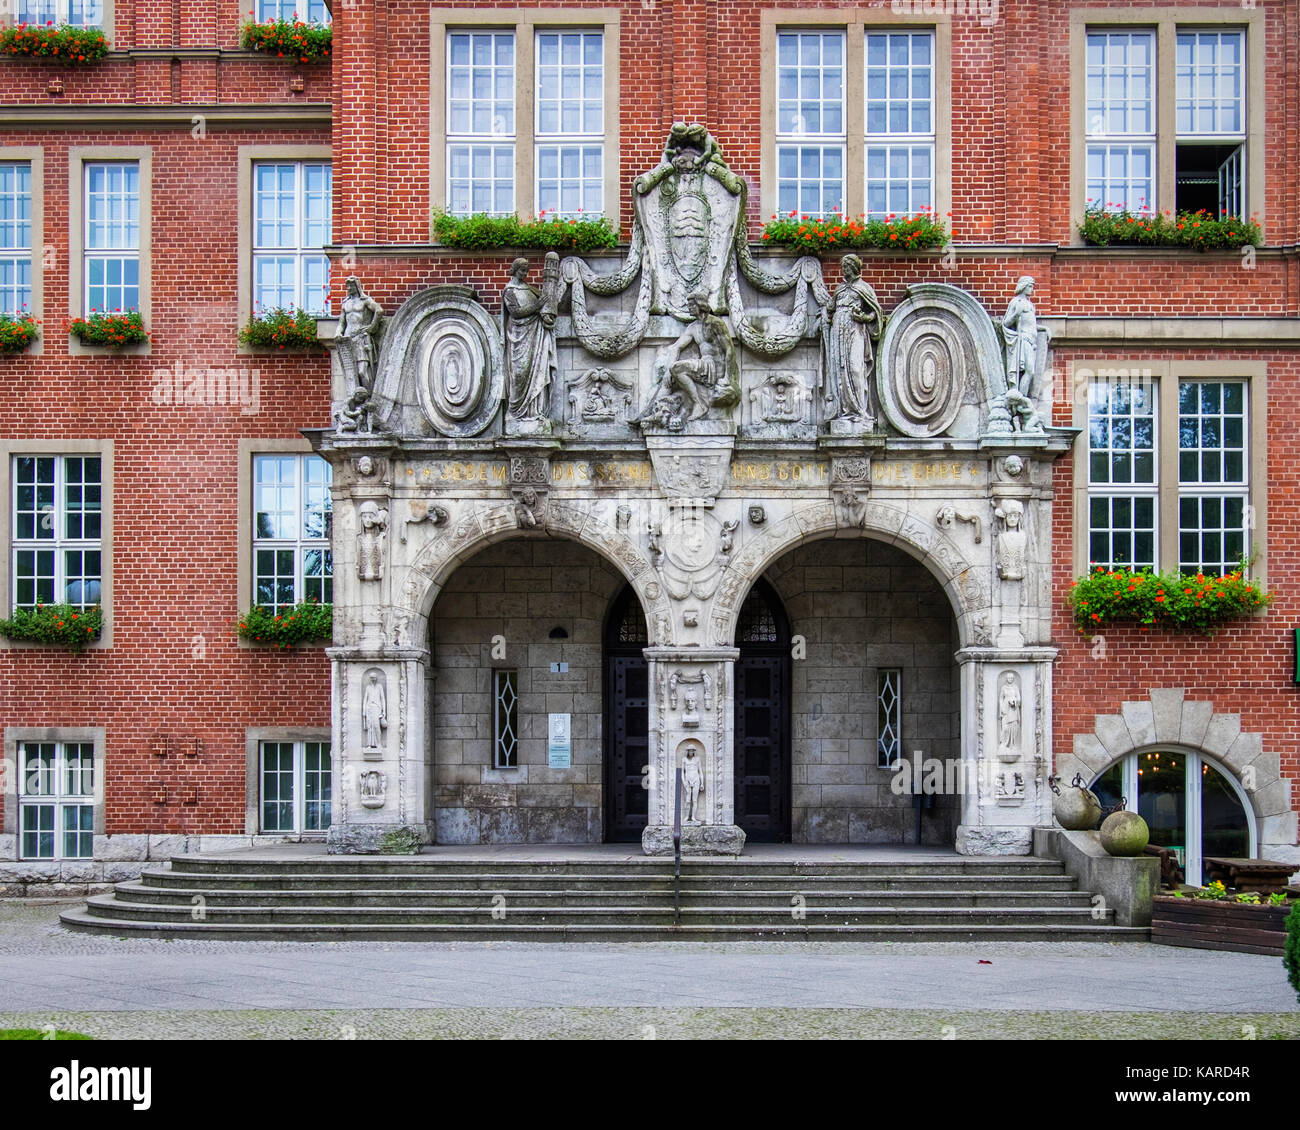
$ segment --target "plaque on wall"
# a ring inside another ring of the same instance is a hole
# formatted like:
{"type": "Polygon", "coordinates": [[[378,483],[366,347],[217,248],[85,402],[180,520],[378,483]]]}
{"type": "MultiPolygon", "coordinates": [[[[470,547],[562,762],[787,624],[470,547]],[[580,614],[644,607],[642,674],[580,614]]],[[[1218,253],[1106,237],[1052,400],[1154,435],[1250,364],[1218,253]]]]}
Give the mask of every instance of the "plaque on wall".
{"type": "Polygon", "coordinates": [[[571,769],[571,715],[567,713],[554,713],[548,715],[548,767],[552,769],[571,769]]]}

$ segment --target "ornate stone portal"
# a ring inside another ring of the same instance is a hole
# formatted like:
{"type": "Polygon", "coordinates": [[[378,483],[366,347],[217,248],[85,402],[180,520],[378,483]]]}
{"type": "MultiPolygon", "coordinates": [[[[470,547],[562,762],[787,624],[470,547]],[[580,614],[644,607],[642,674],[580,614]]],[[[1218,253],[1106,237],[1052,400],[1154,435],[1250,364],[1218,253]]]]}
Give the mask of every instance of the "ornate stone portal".
{"type": "Polygon", "coordinates": [[[428,616],[455,567],[492,542],[511,537],[559,537],[583,543],[609,560],[632,585],[646,617],[650,684],[647,853],[671,851],[673,784],[679,766],[687,780],[686,851],[739,853],[746,837],[734,821],[734,639],[739,608],[753,583],[787,551],[817,538],[878,538],[902,548],[939,579],[952,605],[961,643],[961,752],[966,772],[957,847],[968,854],[1029,852],[1033,827],[1050,822],[1052,648],[1050,644],[1051,463],[1071,446],[1073,431],[1051,428],[1047,341],[1034,316],[1031,279],[1021,279],[1005,317],[996,321],[970,293],[943,282],[914,285],[892,311],[883,310],[855,257],[845,257],[833,294],[815,258],[753,257],[744,234],[746,190],[703,125],[677,124],[658,167],[635,180],[633,233],[624,263],[551,258],[534,287],[525,262],[513,265],[503,308],[487,309],[466,286],[434,286],[415,295],[388,317],[355,285],[343,320],[322,319],[319,337],[333,352],[334,428],[308,434],[334,469],[333,745],[336,769],[360,787],[336,789],[331,851],[369,851],[389,829],[414,826],[434,841],[428,616]]]}

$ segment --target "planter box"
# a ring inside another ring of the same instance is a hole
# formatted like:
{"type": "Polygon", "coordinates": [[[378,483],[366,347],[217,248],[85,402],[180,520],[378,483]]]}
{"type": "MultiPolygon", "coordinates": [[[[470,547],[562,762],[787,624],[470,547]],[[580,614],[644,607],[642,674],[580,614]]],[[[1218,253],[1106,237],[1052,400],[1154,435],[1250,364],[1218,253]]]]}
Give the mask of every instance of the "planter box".
{"type": "Polygon", "coordinates": [[[1151,937],[1152,942],[1170,945],[1282,956],[1285,939],[1284,921],[1290,909],[1290,905],[1276,907],[1184,898],[1159,897],[1154,900],[1151,937]]]}

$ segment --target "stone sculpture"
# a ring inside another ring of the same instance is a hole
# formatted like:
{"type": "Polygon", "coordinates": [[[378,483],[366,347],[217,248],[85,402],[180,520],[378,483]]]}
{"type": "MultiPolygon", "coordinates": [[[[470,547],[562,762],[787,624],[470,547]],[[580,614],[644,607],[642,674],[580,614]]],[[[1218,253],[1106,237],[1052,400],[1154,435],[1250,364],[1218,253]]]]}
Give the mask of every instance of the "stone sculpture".
{"type": "Polygon", "coordinates": [[[832,421],[831,432],[848,433],[871,429],[876,424],[870,396],[875,364],[874,342],[883,328],[884,314],[873,288],[861,278],[862,264],[858,255],[845,255],[840,262],[844,282],[835,293],[827,309],[824,322],[825,392],[827,415],[832,421]]]}
{"type": "Polygon", "coordinates": [[[1032,276],[1023,276],[1018,280],[1014,296],[1001,323],[1005,343],[1006,365],[1007,407],[1013,421],[1023,433],[1043,433],[1043,424],[1035,406],[1038,357],[1038,332],[1036,312],[1032,299],[1035,282],[1032,276]]]}
{"type": "Polygon", "coordinates": [[[1019,677],[1015,672],[1005,671],[1000,677],[998,687],[998,737],[997,750],[999,758],[1004,761],[1013,761],[1021,757],[1022,707],[1022,697],[1019,677]]]}
{"type": "Polygon", "coordinates": [[[695,825],[701,822],[696,812],[701,795],[704,791],[704,781],[701,762],[698,756],[697,746],[693,743],[688,743],[685,748],[682,767],[683,809],[683,823],[695,825]]]}
{"type": "Polygon", "coordinates": [[[649,408],[637,421],[642,424],[658,421],[670,427],[674,421],[701,419],[713,408],[728,408],[738,403],[740,396],[740,367],[735,345],[726,322],[710,309],[706,295],[697,292],[688,299],[693,322],[673,343],[661,350],[654,363],[655,385],[648,399],[649,408]],[[681,355],[692,346],[699,353],[698,359],[681,355]]]}
{"type": "Polygon", "coordinates": [[[382,579],[385,535],[387,530],[388,510],[380,507],[374,500],[364,500],[357,509],[358,531],[358,577],[363,581],[382,579]]]}
{"type": "Polygon", "coordinates": [[[529,264],[526,258],[515,258],[503,295],[507,376],[508,412],[522,431],[544,432],[549,430],[548,397],[557,369],[554,331],[561,288],[558,255],[551,251],[546,257],[542,289],[527,283],[529,264]]]}
{"type": "Polygon", "coordinates": [[[345,404],[336,410],[335,421],[337,432],[345,434],[371,434],[373,430],[373,422],[370,390],[358,386],[349,396],[345,404]]]}
{"type": "Polygon", "coordinates": [[[359,797],[364,808],[382,808],[385,802],[386,786],[386,775],[378,770],[368,770],[360,774],[358,778],[359,797]]]}
{"type": "Polygon", "coordinates": [[[345,296],[341,304],[337,334],[338,340],[344,344],[352,360],[358,387],[369,393],[373,391],[377,350],[376,339],[382,324],[383,312],[379,304],[364,292],[357,277],[349,276],[345,284],[345,296]]]}
{"type": "Polygon", "coordinates": [[[567,382],[568,388],[569,422],[575,428],[585,424],[614,423],[631,408],[632,398],[628,393],[635,386],[631,380],[622,378],[607,368],[602,367],[587,370],[567,382]],[[620,398],[615,389],[623,394],[620,398]]]}
{"type": "Polygon", "coordinates": [[[1016,499],[1005,499],[995,510],[995,516],[999,523],[997,543],[997,565],[1000,578],[1004,580],[1022,580],[1026,574],[1028,541],[1026,532],[1023,525],[1024,513],[1023,503],[1016,499]]]}
{"type": "Polygon", "coordinates": [[[367,673],[362,702],[362,717],[365,739],[365,748],[369,750],[378,750],[383,748],[383,731],[387,726],[387,704],[386,691],[382,671],[372,667],[367,673]]]}

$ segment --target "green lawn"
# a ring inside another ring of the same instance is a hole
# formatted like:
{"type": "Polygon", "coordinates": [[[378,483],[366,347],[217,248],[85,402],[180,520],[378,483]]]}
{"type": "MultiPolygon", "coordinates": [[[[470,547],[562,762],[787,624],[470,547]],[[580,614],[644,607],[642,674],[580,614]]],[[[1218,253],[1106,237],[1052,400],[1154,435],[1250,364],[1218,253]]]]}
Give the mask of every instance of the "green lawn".
{"type": "Polygon", "coordinates": [[[9,1040],[42,1040],[46,1039],[63,1040],[90,1040],[92,1037],[76,1032],[61,1030],[54,1030],[52,1034],[47,1030],[41,1029],[19,1028],[17,1029],[0,1029],[0,1041],[9,1040]]]}

